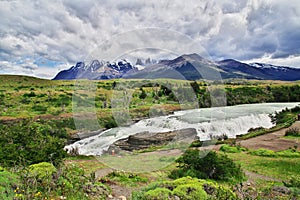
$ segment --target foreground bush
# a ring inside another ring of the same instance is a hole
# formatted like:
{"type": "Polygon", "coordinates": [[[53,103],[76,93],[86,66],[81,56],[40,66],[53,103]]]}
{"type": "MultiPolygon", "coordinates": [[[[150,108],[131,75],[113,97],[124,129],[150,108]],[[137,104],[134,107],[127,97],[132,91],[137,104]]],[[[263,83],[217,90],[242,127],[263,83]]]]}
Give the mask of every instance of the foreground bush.
{"type": "Polygon", "coordinates": [[[3,166],[26,166],[37,163],[42,162],[50,162],[56,165],[58,165],[61,161],[67,154],[63,149],[65,145],[66,131],[63,129],[50,122],[24,120],[13,124],[0,125],[0,164],[3,166]]]}
{"type": "Polygon", "coordinates": [[[188,177],[182,177],[184,178],[177,179],[173,181],[155,182],[137,192],[132,192],[132,200],[155,200],[176,199],[193,200],[216,199],[237,199],[236,194],[232,192],[229,188],[221,186],[216,183],[209,181],[188,177]]]}
{"type": "Polygon", "coordinates": [[[91,199],[105,199],[110,192],[109,188],[100,182],[96,180],[94,176],[90,175],[86,175],[84,170],[74,165],[66,166],[62,166],[57,169],[50,163],[45,162],[31,165],[27,168],[20,170],[20,172],[15,173],[20,181],[15,183],[15,187],[10,187],[10,191],[14,191],[15,195],[15,200],[32,199],[82,199],[86,200],[91,199]],[[13,188],[18,188],[17,190],[13,188]]]}
{"type": "Polygon", "coordinates": [[[179,169],[172,171],[170,175],[171,178],[178,178],[188,176],[199,178],[221,180],[238,182],[243,180],[244,175],[240,166],[236,164],[229,158],[224,154],[219,154],[213,151],[205,152],[207,151],[200,151],[197,149],[189,149],[179,158],[175,161],[179,164],[178,167],[179,169]]]}

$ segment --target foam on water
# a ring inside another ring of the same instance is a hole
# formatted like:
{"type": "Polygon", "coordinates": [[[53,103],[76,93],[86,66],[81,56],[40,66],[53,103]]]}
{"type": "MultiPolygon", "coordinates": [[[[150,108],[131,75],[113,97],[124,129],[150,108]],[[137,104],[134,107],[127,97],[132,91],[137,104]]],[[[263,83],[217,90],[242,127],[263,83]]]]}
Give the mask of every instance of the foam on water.
{"type": "Polygon", "coordinates": [[[291,108],[300,104],[298,103],[264,103],[262,104],[251,104],[223,107],[207,108],[182,111],[178,111],[171,115],[151,118],[142,120],[128,127],[119,127],[107,130],[97,135],[79,141],[65,147],[67,149],[78,148],[80,154],[85,155],[102,155],[103,150],[107,150],[110,145],[116,141],[134,134],[146,131],[153,133],[162,132],[187,128],[195,128],[200,139],[201,140],[208,140],[212,136],[227,134],[226,135],[232,138],[238,135],[246,134],[249,129],[252,128],[262,127],[267,128],[274,126],[271,121],[269,114],[279,111],[285,108],[291,108]]]}

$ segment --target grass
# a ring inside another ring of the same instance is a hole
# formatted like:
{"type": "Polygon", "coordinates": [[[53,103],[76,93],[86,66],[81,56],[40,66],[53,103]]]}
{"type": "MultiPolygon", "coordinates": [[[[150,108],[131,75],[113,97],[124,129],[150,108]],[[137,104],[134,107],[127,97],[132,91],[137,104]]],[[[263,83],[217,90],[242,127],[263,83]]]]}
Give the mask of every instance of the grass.
{"type": "MultiPolygon", "coordinates": [[[[112,116],[112,99],[116,101],[117,109],[123,110],[128,108],[130,116],[133,120],[156,115],[160,113],[167,114],[176,110],[193,108],[193,105],[185,102],[181,105],[169,96],[163,95],[158,98],[153,98],[152,94],[161,87],[153,87],[150,83],[158,83],[162,85],[172,84],[172,89],[185,89],[190,87],[190,82],[181,80],[168,80],[164,79],[156,80],[116,80],[94,81],[53,81],[24,76],[0,75],[0,121],[13,120],[24,118],[35,118],[56,119],[60,120],[66,118],[71,119],[72,115],[74,111],[72,106],[73,102],[78,107],[78,111],[82,111],[85,115],[82,123],[89,120],[89,115],[86,111],[97,115],[98,119],[107,119],[107,124],[101,124],[102,126],[114,124],[112,116]],[[130,94],[130,99],[124,99],[124,91],[121,87],[126,88],[130,94]],[[140,87],[147,93],[145,99],[140,99],[141,92],[140,87]],[[112,85],[116,81],[119,87],[112,91],[112,85]],[[94,90],[89,89],[91,85],[96,86],[94,90]]],[[[74,165],[83,168],[86,174],[91,174],[99,169],[111,167],[127,171],[140,172],[144,172],[140,177],[130,173],[115,175],[109,177],[117,182],[127,185],[133,185],[142,183],[146,180],[145,175],[150,183],[153,180],[166,180],[169,173],[177,167],[174,161],[179,155],[175,154],[167,154],[168,151],[160,151],[160,153],[147,153],[148,150],[154,151],[159,149],[151,148],[143,152],[135,153],[131,155],[113,156],[103,156],[99,158],[79,156],[77,157],[70,157],[64,160],[65,165],[74,165]]],[[[243,168],[250,171],[272,177],[287,180],[295,176],[299,178],[300,164],[300,158],[272,157],[264,157],[252,155],[242,152],[227,154],[237,162],[241,163],[243,168]]],[[[249,91],[258,89],[264,92],[266,87],[272,85],[273,88],[284,86],[292,86],[299,85],[299,82],[259,81],[235,81],[225,83],[227,88],[231,89],[233,99],[239,99],[231,104],[248,103],[266,101],[275,101],[263,95],[250,99],[249,91]]],[[[17,177],[12,175],[8,172],[4,172],[0,170],[0,197],[6,188],[10,189],[10,194],[14,195],[11,184],[18,182],[17,177]]],[[[250,133],[243,137],[245,139],[277,130],[274,128],[269,130],[258,130],[250,133]]],[[[202,97],[206,95],[206,83],[198,81],[202,93],[197,96],[202,97]]],[[[169,146],[166,150],[178,147],[176,146],[169,146]]],[[[281,125],[276,128],[280,129],[287,125],[281,125]]],[[[69,129],[69,132],[74,132],[74,127],[69,129]]],[[[73,199],[82,198],[75,195],[73,199]]],[[[227,151],[237,151],[232,148],[227,151]]],[[[216,87],[222,87],[222,83],[216,87]]],[[[267,182],[262,181],[262,185],[267,182]]]]}
{"type": "Polygon", "coordinates": [[[122,170],[130,172],[137,172],[135,173],[148,172],[158,170],[164,168],[169,165],[173,163],[177,156],[167,156],[163,153],[159,152],[161,153],[144,153],[134,154],[119,156],[104,156],[98,157],[98,160],[103,163],[104,163],[110,167],[115,169],[122,170]]]}
{"type": "MultiPolygon", "coordinates": [[[[135,119],[145,117],[159,113],[168,113],[177,110],[196,108],[191,102],[183,102],[179,103],[176,99],[166,95],[154,95],[160,92],[162,86],[166,86],[171,88],[175,91],[179,90],[182,92],[177,95],[183,95],[183,101],[192,92],[184,93],[185,90],[191,90],[190,82],[183,80],[160,79],[156,80],[122,80],[124,79],[91,81],[83,80],[63,80],[55,81],[35,78],[33,77],[8,75],[0,75],[0,120],[41,116],[45,115],[60,116],[73,112],[72,104],[77,105],[78,112],[89,110],[92,112],[96,112],[98,117],[107,117],[112,116],[111,110],[111,106],[116,106],[122,108],[129,108],[130,112],[131,118],[135,119]],[[146,98],[140,99],[141,87],[146,93],[146,98]],[[112,89],[115,81],[116,85],[114,90],[112,89]],[[153,113],[148,113],[151,107],[153,113]],[[155,85],[160,83],[160,86],[155,85]]],[[[250,81],[233,81],[225,83],[227,88],[231,89],[232,94],[228,96],[236,95],[240,96],[240,92],[245,91],[245,102],[232,102],[233,104],[249,103],[246,98],[254,98],[248,95],[247,91],[252,88],[258,87],[263,90],[270,85],[275,88],[281,86],[292,87],[298,84],[296,82],[290,83],[286,82],[250,81]],[[235,88],[239,90],[234,92],[235,88]]],[[[199,96],[209,96],[205,91],[208,83],[197,81],[199,87],[202,92],[199,96]]],[[[256,98],[252,102],[261,102],[260,98],[256,98]]],[[[222,83],[214,86],[217,87],[222,87],[222,83]]],[[[272,102],[271,98],[268,102],[272,102]]]]}
{"type": "Polygon", "coordinates": [[[300,140],[300,136],[285,136],[282,138],[287,139],[296,140],[300,140]]]}
{"type": "Polygon", "coordinates": [[[300,177],[299,170],[300,172],[300,158],[272,157],[263,157],[259,156],[251,155],[245,152],[240,153],[228,154],[228,157],[232,158],[232,159],[241,164],[242,168],[252,172],[256,173],[270,177],[279,179],[283,180],[287,180],[293,177],[300,177]]]}
{"type": "Polygon", "coordinates": [[[286,128],[290,126],[294,121],[295,123],[295,119],[293,118],[291,119],[289,119],[291,120],[283,124],[279,124],[274,127],[270,128],[271,129],[266,129],[264,128],[249,132],[249,133],[242,135],[237,136],[238,139],[244,140],[252,138],[269,133],[280,130],[284,128],[286,128]]]}
{"type": "Polygon", "coordinates": [[[136,174],[119,171],[115,171],[113,172],[112,172],[105,177],[109,179],[109,181],[115,181],[121,184],[122,185],[132,187],[136,187],[140,184],[142,183],[146,183],[148,180],[148,178],[142,175],[138,175],[136,174]]]}
{"type": "Polygon", "coordinates": [[[107,168],[107,166],[95,158],[96,157],[90,156],[77,156],[75,157],[70,157],[65,159],[64,162],[67,165],[71,165],[71,164],[81,168],[84,169],[85,173],[88,174],[94,173],[96,171],[100,169],[107,168]]]}
{"type": "Polygon", "coordinates": [[[16,188],[16,185],[20,183],[19,177],[15,174],[11,173],[0,167],[0,195],[3,200],[8,200],[12,199],[18,195],[19,191],[18,190],[20,189],[16,188]]]}

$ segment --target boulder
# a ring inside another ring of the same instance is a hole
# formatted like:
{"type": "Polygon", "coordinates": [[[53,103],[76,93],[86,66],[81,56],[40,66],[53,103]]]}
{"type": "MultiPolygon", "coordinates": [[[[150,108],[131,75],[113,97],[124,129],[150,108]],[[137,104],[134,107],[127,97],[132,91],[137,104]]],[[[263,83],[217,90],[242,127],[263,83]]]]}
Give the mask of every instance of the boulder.
{"type": "Polygon", "coordinates": [[[67,142],[67,145],[71,144],[83,139],[97,135],[98,135],[102,132],[106,130],[107,129],[102,128],[104,129],[100,129],[95,131],[79,132],[70,136],[67,142]]]}
{"type": "Polygon", "coordinates": [[[188,129],[184,129],[166,132],[155,133],[143,132],[132,135],[124,139],[121,139],[113,143],[110,147],[108,151],[111,152],[113,151],[117,153],[118,152],[122,150],[129,151],[146,149],[150,147],[151,146],[159,146],[166,145],[170,143],[184,143],[189,144],[198,139],[196,130],[193,128],[186,128],[188,129]]]}

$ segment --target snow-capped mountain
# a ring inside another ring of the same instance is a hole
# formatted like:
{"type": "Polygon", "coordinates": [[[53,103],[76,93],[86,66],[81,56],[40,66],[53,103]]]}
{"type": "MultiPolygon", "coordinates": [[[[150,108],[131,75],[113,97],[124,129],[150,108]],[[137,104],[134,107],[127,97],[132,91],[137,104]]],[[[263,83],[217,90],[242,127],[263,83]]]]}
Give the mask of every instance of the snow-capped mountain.
{"type": "Polygon", "coordinates": [[[271,64],[261,63],[250,63],[249,65],[254,67],[264,69],[268,68],[269,69],[286,70],[292,67],[282,66],[276,66],[271,64]]]}
{"type": "Polygon", "coordinates": [[[143,60],[139,58],[136,60],[136,62],[134,66],[139,70],[142,70],[146,67],[157,63],[158,61],[154,59],[148,58],[144,60],[143,60]]]}
{"type": "Polygon", "coordinates": [[[138,68],[132,66],[130,63],[125,60],[121,60],[116,62],[111,62],[113,63],[103,61],[95,60],[94,59],[91,63],[86,65],[84,62],[80,62],[76,63],[76,65],[71,67],[70,69],[64,70],[60,72],[55,76],[54,80],[61,80],[82,79],[88,79],[93,80],[108,79],[121,78],[124,74],[129,72],[130,71],[136,71],[137,69],[138,68]]]}
{"type": "Polygon", "coordinates": [[[90,79],[94,80],[120,78],[136,78],[145,79],[166,78],[190,80],[206,79],[211,80],[217,80],[221,78],[224,79],[232,78],[247,79],[272,80],[282,80],[289,81],[300,80],[300,69],[297,68],[278,66],[262,63],[255,63],[247,64],[232,59],[228,59],[216,62],[206,59],[197,54],[186,54],[170,60],[165,60],[157,61],[149,59],[145,60],[139,59],[138,58],[134,66],[125,60],[121,60],[116,62],[108,62],[95,60],[87,65],[83,62],[79,62],[74,66],[67,70],[64,70],[58,73],[54,80],[63,79],[90,79]]]}

